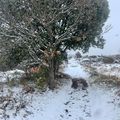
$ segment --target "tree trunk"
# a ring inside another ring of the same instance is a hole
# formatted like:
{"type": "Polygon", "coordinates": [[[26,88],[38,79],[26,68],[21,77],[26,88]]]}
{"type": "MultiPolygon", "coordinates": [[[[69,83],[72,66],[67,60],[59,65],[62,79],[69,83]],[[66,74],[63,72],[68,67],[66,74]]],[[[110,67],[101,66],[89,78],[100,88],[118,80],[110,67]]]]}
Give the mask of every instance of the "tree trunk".
{"type": "Polygon", "coordinates": [[[56,83],[55,74],[55,61],[53,57],[49,62],[49,75],[48,82],[49,88],[53,90],[55,88],[56,84],[54,83],[56,83]]]}

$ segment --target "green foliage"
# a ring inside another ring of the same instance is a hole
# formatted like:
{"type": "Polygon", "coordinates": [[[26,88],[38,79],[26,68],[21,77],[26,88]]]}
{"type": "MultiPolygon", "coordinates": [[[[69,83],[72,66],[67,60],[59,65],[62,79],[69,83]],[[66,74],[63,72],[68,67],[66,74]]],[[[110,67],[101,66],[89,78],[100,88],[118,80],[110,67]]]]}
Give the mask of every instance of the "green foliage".
{"type": "Polygon", "coordinates": [[[4,71],[7,66],[6,65],[5,59],[2,57],[0,57],[0,71],[4,71]]]}
{"type": "Polygon", "coordinates": [[[19,46],[21,45],[14,45],[11,49],[10,48],[8,53],[6,54],[8,54],[7,57],[8,55],[7,59],[6,64],[7,62],[7,66],[11,67],[15,67],[16,66],[21,62],[24,60],[29,59],[28,52],[27,48],[23,45],[19,46]]]}
{"type": "MultiPolygon", "coordinates": [[[[79,49],[84,52],[87,52],[91,46],[102,48],[104,44],[104,40],[102,34],[102,28],[104,24],[108,17],[109,11],[108,0],[23,0],[0,0],[0,12],[4,25],[6,22],[6,26],[0,28],[0,34],[2,42],[0,43],[6,44],[4,49],[8,48],[8,63],[15,62],[10,66],[14,66],[24,60],[31,58],[35,63],[36,61],[44,65],[48,66],[49,69],[48,72],[44,71],[41,75],[43,77],[37,77],[37,83],[41,83],[42,80],[46,79],[44,72],[48,73],[52,68],[52,73],[54,75],[59,65],[64,58],[64,54],[61,51],[65,51],[68,49],[79,49]],[[55,55],[58,50],[62,53],[59,55],[55,55]]],[[[52,74],[50,79],[55,79],[52,74]]]]}
{"type": "MultiPolygon", "coordinates": [[[[52,48],[54,43],[58,42],[57,46],[54,46],[55,47],[59,49],[64,46],[68,48],[69,49],[80,49],[84,51],[82,52],[87,52],[91,46],[102,48],[104,44],[104,40],[102,36],[101,37],[102,29],[104,23],[108,17],[109,11],[108,4],[107,0],[90,0],[88,3],[88,0],[57,0],[58,1],[50,0],[32,0],[28,1],[28,0],[24,1],[24,2],[21,0],[17,1],[11,1],[3,3],[1,5],[3,4],[5,8],[4,9],[8,10],[9,13],[14,22],[15,25],[19,25],[19,28],[15,29],[17,28],[11,23],[13,31],[8,33],[9,35],[13,34],[18,37],[19,35],[21,38],[21,34],[23,34],[22,36],[23,42],[26,38],[26,36],[28,40],[27,45],[28,43],[31,47],[31,48],[35,47],[39,47],[35,44],[40,44],[40,49],[45,50],[44,45],[48,47],[48,42],[52,43],[50,44],[48,50],[48,52],[51,47],[52,48]],[[19,34],[15,33],[18,32],[19,34]],[[34,36],[31,35],[33,34],[34,36]]],[[[6,16],[5,18],[10,21],[6,16]]]]}
{"type": "Polygon", "coordinates": [[[33,79],[34,80],[37,87],[37,88],[41,89],[45,89],[46,85],[47,87],[48,77],[48,68],[47,68],[43,66],[41,66],[39,71],[36,73],[31,74],[31,79],[33,79]]]}
{"type": "Polygon", "coordinates": [[[8,81],[8,86],[12,87],[20,84],[19,83],[17,80],[13,79],[9,80],[8,81]]]}
{"type": "Polygon", "coordinates": [[[40,78],[36,79],[36,84],[37,88],[42,89],[42,90],[46,88],[47,84],[46,80],[44,78],[38,77],[40,78]]]}

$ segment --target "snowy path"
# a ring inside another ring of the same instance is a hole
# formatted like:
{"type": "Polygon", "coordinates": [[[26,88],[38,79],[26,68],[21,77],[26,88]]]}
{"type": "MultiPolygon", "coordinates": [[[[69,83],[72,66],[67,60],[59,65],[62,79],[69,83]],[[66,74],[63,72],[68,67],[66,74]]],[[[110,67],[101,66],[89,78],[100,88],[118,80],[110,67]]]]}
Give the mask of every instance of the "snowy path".
{"type": "Polygon", "coordinates": [[[88,78],[89,77],[87,73],[82,69],[84,68],[80,65],[79,61],[77,61],[73,58],[72,58],[68,61],[68,65],[69,66],[65,67],[64,71],[65,73],[70,75],[71,77],[76,78],[83,77],[84,78],[88,78]]]}
{"type": "MultiPolygon", "coordinates": [[[[28,94],[28,98],[32,98],[32,100],[28,106],[27,109],[33,113],[33,114],[23,117],[25,114],[24,112],[20,112],[16,117],[11,117],[7,120],[120,120],[120,99],[114,99],[117,98],[114,94],[115,92],[115,88],[111,89],[109,87],[109,89],[104,86],[100,86],[95,84],[89,86],[87,91],[81,90],[75,90],[71,88],[71,81],[65,81],[65,84],[61,88],[54,91],[48,91],[43,94],[38,93],[38,92],[34,94],[28,94]]],[[[85,72],[80,64],[72,58],[72,59],[69,60],[69,62],[68,66],[64,69],[65,73],[69,74],[72,77],[83,77],[89,81],[89,77],[87,73],[85,72]]]]}

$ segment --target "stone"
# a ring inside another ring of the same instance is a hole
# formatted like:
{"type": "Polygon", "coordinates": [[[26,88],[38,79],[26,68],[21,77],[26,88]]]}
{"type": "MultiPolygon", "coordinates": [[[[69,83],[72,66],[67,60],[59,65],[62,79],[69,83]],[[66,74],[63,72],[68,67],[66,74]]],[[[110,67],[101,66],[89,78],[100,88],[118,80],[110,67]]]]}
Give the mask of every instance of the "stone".
{"type": "Polygon", "coordinates": [[[111,57],[103,57],[102,60],[102,62],[106,64],[110,64],[114,63],[114,59],[111,57]]]}
{"type": "Polygon", "coordinates": [[[74,78],[72,79],[72,83],[71,87],[75,89],[80,88],[81,86],[82,90],[86,90],[86,89],[88,86],[88,84],[85,79],[81,78],[74,78]]]}
{"type": "Polygon", "coordinates": [[[82,56],[80,52],[77,52],[75,55],[75,56],[77,59],[82,57],[82,56]]]}

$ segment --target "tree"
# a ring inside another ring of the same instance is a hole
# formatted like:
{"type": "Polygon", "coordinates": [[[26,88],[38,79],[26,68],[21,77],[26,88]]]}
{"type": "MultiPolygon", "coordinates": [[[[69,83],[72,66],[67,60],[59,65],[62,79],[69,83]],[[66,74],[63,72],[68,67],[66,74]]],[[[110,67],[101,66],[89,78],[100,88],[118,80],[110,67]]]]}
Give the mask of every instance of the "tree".
{"type": "MultiPolygon", "coordinates": [[[[49,87],[54,89],[55,85],[55,75],[57,71],[57,63],[59,66],[60,59],[63,55],[64,52],[68,49],[80,49],[84,52],[88,51],[89,47],[96,46],[102,48],[104,44],[104,40],[101,35],[103,26],[108,16],[109,12],[108,4],[107,0],[50,0],[0,0],[0,11],[1,18],[0,16],[1,22],[0,35],[3,41],[1,44],[7,43],[10,46],[6,48],[9,54],[13,51],[17,50],[14,48],[22,48],[23,53],[24,51],[27,52],[27,56],[28,56],[36,62],[42,63],[44,65],[48,67],[49,71],[49,87]],[[23,45],[24,47],[26,49],[23,49],[23,45]]],[[[16,58],[21,55],[21,50],[18,50],[16,58]]],[[[24,57],[20,58],[20,62],[23,58],[27,59],[22,53],[24,57]]]]}

